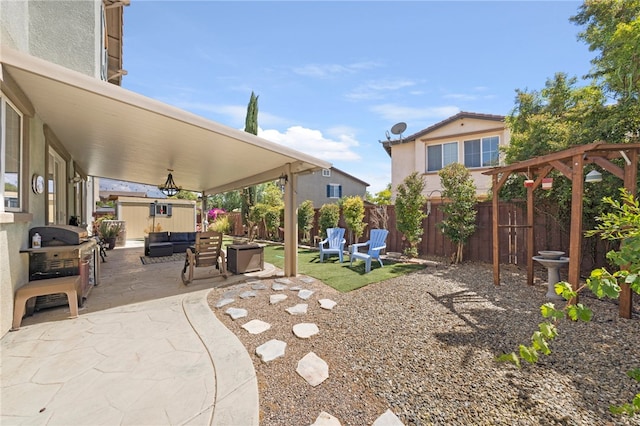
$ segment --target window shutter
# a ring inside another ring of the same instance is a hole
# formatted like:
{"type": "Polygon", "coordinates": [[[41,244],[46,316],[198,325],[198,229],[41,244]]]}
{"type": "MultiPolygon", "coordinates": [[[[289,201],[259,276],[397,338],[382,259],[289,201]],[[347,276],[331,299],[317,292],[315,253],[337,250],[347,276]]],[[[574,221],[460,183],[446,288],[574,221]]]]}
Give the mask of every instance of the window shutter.
{"type": "Polygon", "coordinates": [[[150,207],[149,211],[149,215],[153,217],[154,216],[156,215],[155,208],[155,203],[152,203],[148,206],[150,207]]]}
{"type": "Polygon", "coordinates": [[[342,185],[339,185],[338,188],[338,198],[342,198],[342,185]]]}
{"type": "Polygon", "coordinates": [[[167,215],[168,217],[172,216],[172,204],[168,204],[167,207],[167,215]]]}
{"type": "Polygon", "coordinates": [[[327,184],[326,187],[326,197],[329,198],[330,198],[331,194],[331,189],[329,184],[327,184]]]}

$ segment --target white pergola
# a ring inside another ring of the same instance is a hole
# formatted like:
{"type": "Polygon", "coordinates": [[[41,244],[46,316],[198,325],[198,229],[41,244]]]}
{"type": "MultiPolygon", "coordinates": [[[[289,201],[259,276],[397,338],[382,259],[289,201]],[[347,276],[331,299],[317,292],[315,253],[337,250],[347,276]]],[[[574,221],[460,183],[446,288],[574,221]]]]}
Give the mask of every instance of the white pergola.
{"type": "Polygon", "coordinates": [[[277,179],[284,174],[289,178],[285,190],[285,274],[289,276],[297,274],[297,227],[295,199],[296,175],[332,167],[330,163],[239,130],[228,127],[180,109],[114,85],[2,46],[0,83],[3,91],[17,92],[11,98],[20,100],[19,108],[29,116],[37,116],[42,120],[45,135],[59,142],[74,163],[75,170],[85,176],[94,176],[147,184],[163,184],[170,169],[176,182],[182,189],[211,194],[229,191],[277,179]]]}

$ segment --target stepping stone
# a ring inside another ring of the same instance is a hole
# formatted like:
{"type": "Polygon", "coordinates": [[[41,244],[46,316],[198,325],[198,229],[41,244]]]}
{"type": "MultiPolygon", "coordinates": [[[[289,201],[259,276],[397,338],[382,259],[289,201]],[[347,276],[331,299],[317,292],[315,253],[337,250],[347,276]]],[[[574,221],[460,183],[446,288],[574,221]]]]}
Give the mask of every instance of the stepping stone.
{"type": "Polygon", "coordinates": [[[305,283],[310,284],[308,283],[312,283],[316,280],[314,278],[310,277],[301,277],[300,280],[305,283]]]}
{"type": "Polygon", "coordinates": [[[238,296],[243,299],[247,299],[251,297],[256,297],[257,295],[255,291],[245,291],[238,296]]]}
{"type": "Polygon", "coordinates": [[[276,283],[288,285],[293,284],[293,283],[290,279],[286,278],[278,278],[273,281],[276,283]]]}
{"type": "Polygon", "coordinates": [[[298,304],[294,306],[286,309],[286,311],[292,315],[305,315],[307,312],[308,304],[298,304]]]}
{"type": "Polygon", "coordinates": [[[332,310],[337,304],[338,303],[330,299],[321,299],[319,300],[320,306],[321,308],[327,310],[332,310]]]}
{"type": "Polygon", "coordinates": [[[275,283],[272,285],[272,289],[275,291],[279,291],[286,290],[288,287],[285,285],[277,283],[275,283]]]}
{"type": "Polygon", "coordinates": [[[260,357],[263,362],[269,362],[279,357],[284,356],[286,347],[286,342],[274,339],[272,339],[256,348],[256,354],[260,357]]]}
{"type": "Polygon", "coordinates": [[[234,302],[235,300],[232,298],[222,298],[224,299],[220,299],[214,306],[217,308],[220,308],[224,306],[234,302]]]}
{"type": "Polygon", "coordinates": [[[302,290],[302,287],[298,286],[294,286],[289,289],[292,291],[298,291],[302,290]]]}
{"type": "Polygon", "coordinates": [[[276,304],[286,299],[287,299],[287,295],[283,294],[276,294],[270,296],[270,304],[276,304]]]}
{"type": "Polygon", "coordinates": [[[263,290],[267,289],[267,286],[263,283],[259,282],[255,282],[257,283],[252,284],[251,288],[254,290],[263,290]]]}
{"type": "Polygon", "coordinates": [[[242,325],[242,328],[246,330],[251,334],[259,334],[271,328],[271,324],[260,320],[254,319],[242,325]]]}
{"type": "Polygon", "coordinates": [[[234,289],[230,290],[225,291],[222,296],[224,298],[232,298],[236,297],[239,291],[238,289],[234,289]]]}
{"type": "Polygon", "coordinates": [[[296,372],[306,380],[310,385],[315,387],[320,384],[329,377],[328,367],[327,363],[314,353],[310,352],[298,362],[296,372]]]}
{"type": "Polygon", "coordinates": [[[322,411],[311,426],[341,426],[341,424],[339,420],[330,414],[323,411],[322,411]]]}
{"type": "Polygon", "coordinates": [[[245,283],[250,284],[260,283],[262,281],[256,278],[249,278],[245,280],[245,283]]]}
{"type": "Polygon", "coordinates": [[[404,426],[401,420],[389,409],[375,420],[372,426],[404,426]]]}
{"type": "Polygon", "coordinates": [[[298,297],[304,300],[306,300],[310,298],[314,293],[314,291],[306,289],[303,289],[298,292],[298,297]]]}
{"type": "Polygon", "coordinates": [[[248,311],[246,309],[238,308],[229,308],[224,312],[227,314],[234,320],[245,317],[248,315],[248,311]]]}
{"type": "Polygon", "coordinates": [[[293,326],[293,333],[299,338],[306,339],[314,335],[319,333],[319,330],[316,324],[312,323],[300,323],[293,326]]]}

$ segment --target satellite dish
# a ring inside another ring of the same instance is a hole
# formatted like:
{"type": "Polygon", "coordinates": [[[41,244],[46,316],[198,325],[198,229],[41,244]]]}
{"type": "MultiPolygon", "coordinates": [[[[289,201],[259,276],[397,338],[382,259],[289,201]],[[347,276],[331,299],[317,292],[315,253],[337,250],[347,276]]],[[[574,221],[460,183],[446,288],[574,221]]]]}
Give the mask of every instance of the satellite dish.
{"type": "Polygon", "coordinates": [[[396,135],[400,135],[406,130],[407,126],[407,124],[403,122],[400,122],[396,124],[391,128],[391,132],[396,135]]]}

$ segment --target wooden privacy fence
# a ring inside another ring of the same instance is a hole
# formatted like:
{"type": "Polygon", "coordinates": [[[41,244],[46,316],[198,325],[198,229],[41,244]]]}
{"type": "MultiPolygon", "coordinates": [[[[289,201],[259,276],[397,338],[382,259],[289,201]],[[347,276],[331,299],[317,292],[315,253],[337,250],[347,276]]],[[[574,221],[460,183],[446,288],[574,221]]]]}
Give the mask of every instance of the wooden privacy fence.
{"type": "MultiPolygon", "coordinates": [[[[526,246],[527,242],[526,213],[526,205],[518,203],[499,202],[501,223],[499,232],[500,244],[500,263],[526,266],[526,246]]],[[[466,243],[463,254],[465,261],[492,262],[492,206],[490,201],[477,204],[476,230],[466,243]]],[[[445,218],[438,201],[432,201],[429,214],[423,222],[424,233],[418,250],[421,256],[449,257],[455,250],[454,246],[436,226],[445,218]]],[[[540,250],[556,250],[565,251],[569,257],[569,232],[550,215],[537,214],[535,218],[535,254],[540,250]]],[[[389,231],[387,242],[387,252],[402,252],[409,245],[396,227],[395,206],[366,206],[364,222],[368,224],[362,237],[355,241],[342,216],[338,225],[347,229],[345,236],[348,244],[367,241],[375,209],[386,208],[388,218],[386,227],[389,231]]],[[[594,238],[583,238],[581,269],[583,275],[588,275],[592,268],[606,265],[605,253],[611,249],[607,242],[594,238]]],[[[231,234],[237,236],[244,235],[240,213],[227,213],[232,225],[231,234]]],[[[310,244],[315,245],[313,238],[322,234],[318,226],[319,209],[316,209],[310,244]]],[[[267,233],[260,224],[257,238],[264,239],[267,233]]],[[[299,232],[299,242],[302,238],[302,232],[299,232]]],[[[425,214],[429,210],[425,205],[425,214]]]]}

